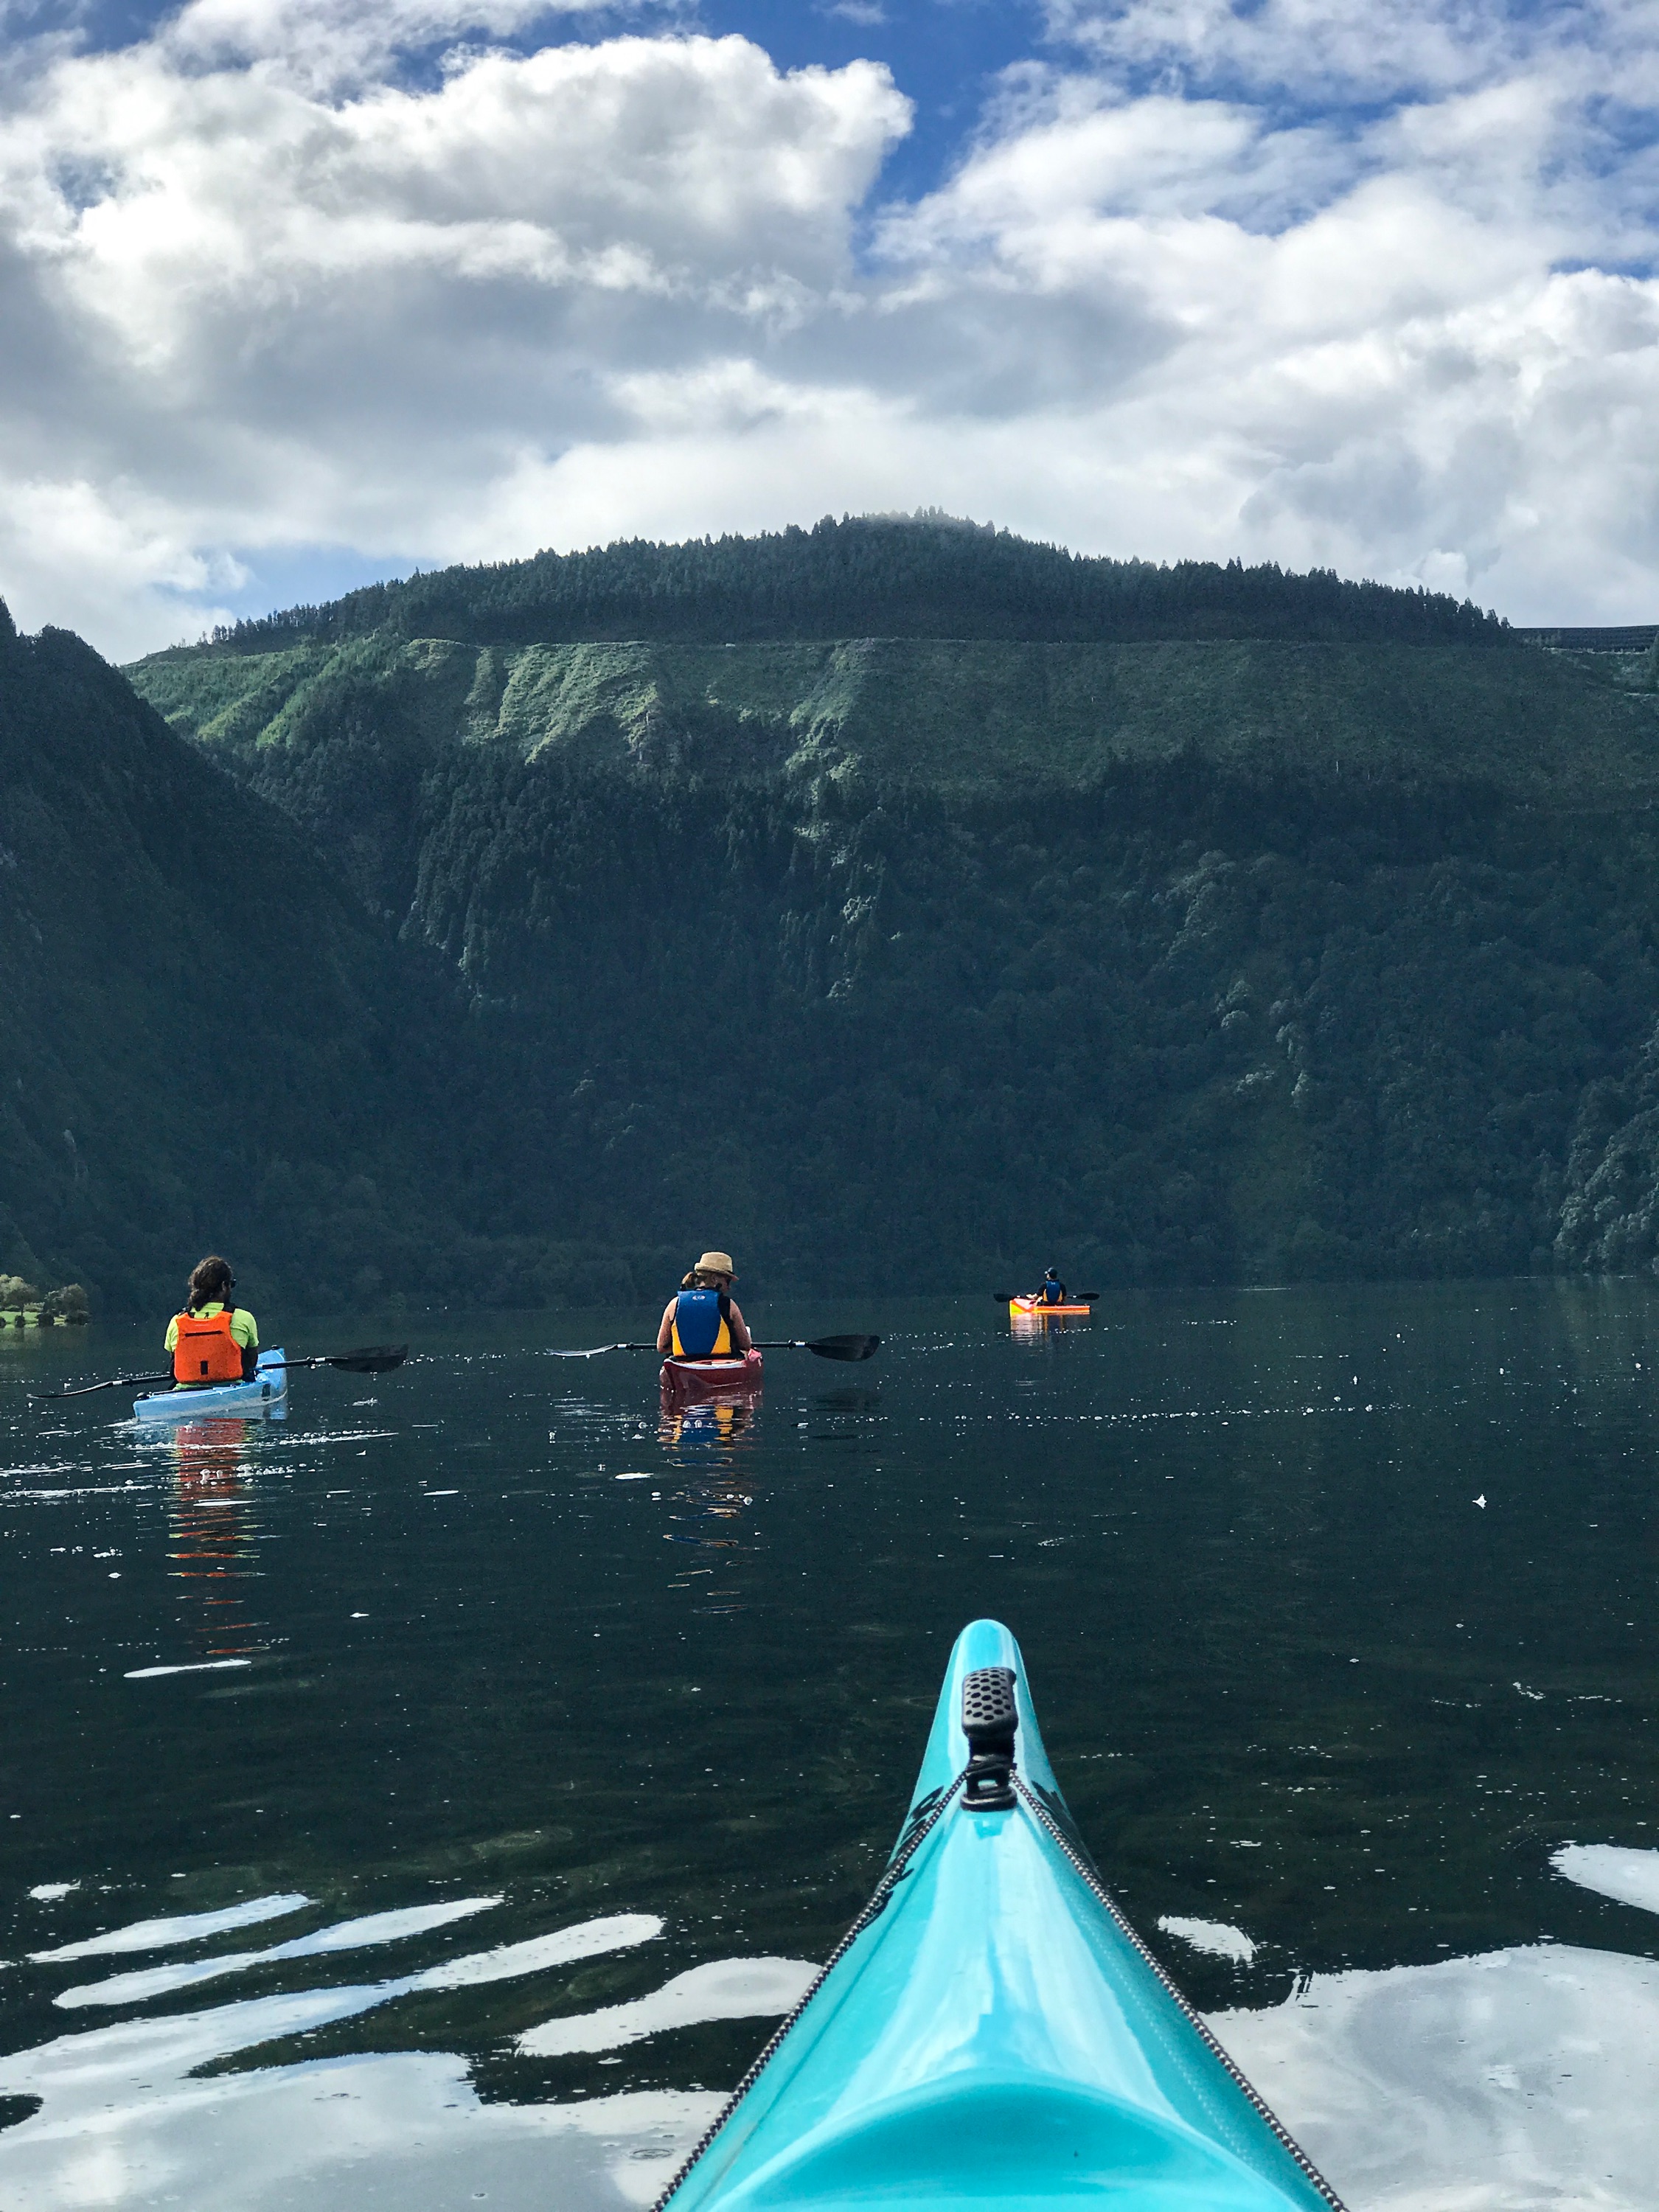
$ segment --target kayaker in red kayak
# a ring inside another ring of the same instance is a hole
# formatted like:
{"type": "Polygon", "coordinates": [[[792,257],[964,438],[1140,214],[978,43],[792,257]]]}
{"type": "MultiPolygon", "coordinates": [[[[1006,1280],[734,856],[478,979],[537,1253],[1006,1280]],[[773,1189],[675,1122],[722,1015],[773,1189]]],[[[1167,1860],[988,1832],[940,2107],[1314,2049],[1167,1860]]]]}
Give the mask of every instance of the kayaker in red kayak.
{"type": "Polygon", "coordinates": [[[752,1340],[739,1310],[729,1294],[735,1276],[732,1258],[726,1252],[705,1251],[663,1312],[656,1349],[672,1357],[687,1358],[739,1358],[751,1348],[752,1340]]]}
{"type": "Polygon", "coordinates": [[[190,1278],[186,1307],[168,1323],[164,1348],[172,1358],[175,1388],[197,1389],[252,1381],[257,1371],[258,1341],[257,1324],[251,1312],[233,1304],[234,1276],[224,1258],[211,1255],[198,1263],[190,1278]]]}

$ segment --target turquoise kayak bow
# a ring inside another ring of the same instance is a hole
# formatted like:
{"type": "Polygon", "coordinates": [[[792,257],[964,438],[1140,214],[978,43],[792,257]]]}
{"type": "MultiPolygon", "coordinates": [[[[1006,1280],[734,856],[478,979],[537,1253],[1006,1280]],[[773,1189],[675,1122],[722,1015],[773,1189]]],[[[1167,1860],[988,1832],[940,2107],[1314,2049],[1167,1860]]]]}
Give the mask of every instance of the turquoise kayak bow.
{"type": "Polygon", "coordinates": [[[1339,2201],[1127,1926],[1079,1839],[1044,1753],[1017,1642],[1000,1623],[982,1620],[967,1627],[954,1647],[908,1818],[876,1895],[661,2200],[664,2212],[1036,2212],[1058,2205],[1100,2204],[1105,2212],[1328,2212],[1339,2201]]]}

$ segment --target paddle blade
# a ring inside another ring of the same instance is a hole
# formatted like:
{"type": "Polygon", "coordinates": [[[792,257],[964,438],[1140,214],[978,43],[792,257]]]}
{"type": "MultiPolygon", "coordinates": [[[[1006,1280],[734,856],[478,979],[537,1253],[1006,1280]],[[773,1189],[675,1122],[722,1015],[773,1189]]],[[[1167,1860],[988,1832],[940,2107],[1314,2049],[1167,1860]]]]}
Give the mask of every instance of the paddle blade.
{"type": "Polygon", "coordinates": [[[991,1295],[997,1303],[1008,1304],[1018,1294],[1009,1291],[1000,1290],[994,1291],[991,1295]]]}
{"type": "Polygon", "coordinates": [[[408,1355],[407,1345],[396,1347],[385,1346],[363,1348],[341,1355],[326,1356],[322,1363],[354,1373],[375,1374],[391,1371],[404,1364],[408,1355]]]}
{"type": "Polygon", "coordinates": [[[830,1336],[806,1342],[805,1348],[819,1357],[832,1360],[850,1363],[866,1360],[873,1356],[882,1342],[881,1336],[875,1334],[848,1334],[830,1336]]]}

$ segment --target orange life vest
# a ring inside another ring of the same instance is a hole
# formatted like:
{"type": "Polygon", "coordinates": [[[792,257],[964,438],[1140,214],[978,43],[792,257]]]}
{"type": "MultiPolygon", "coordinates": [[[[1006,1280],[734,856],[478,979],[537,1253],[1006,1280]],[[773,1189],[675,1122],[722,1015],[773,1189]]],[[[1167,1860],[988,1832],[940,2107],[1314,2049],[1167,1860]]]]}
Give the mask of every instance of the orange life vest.
{"type": "Polygon", "coordinates": [[[177,1336],[173,1365],[176,1382],[187,1385],[238,1382],[243,1379],[242,1351],[231,1334],[233,1309],[225,1305],[219,1313],[210,1317],[187,1311],[176,1316],[177,1336]]]}

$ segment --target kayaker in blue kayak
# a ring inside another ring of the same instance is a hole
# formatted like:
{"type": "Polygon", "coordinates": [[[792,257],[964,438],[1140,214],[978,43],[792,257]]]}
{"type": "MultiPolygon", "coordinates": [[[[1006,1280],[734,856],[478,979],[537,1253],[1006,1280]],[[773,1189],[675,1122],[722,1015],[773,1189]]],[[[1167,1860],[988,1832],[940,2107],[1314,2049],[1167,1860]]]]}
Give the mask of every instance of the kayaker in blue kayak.
{"type": "Polygon", "coordinates": [[[735,1272],[731,1256],[723,1251],[705,1251],[664,1310],[657,1340],[657,1351],[678,1358],[699,1358],[740,1356],[750,1350],[752,1340],[739,1309],[729,1295],[735,1272]]]}
{"type": "Polygon", "coordinates": [[[1046,1270],[1044,1280],[1034,1296],[1037,1303],[1052,1305],[1063,1304],[1068,1302],[1067,1287],[1058,1279],[1055,1268],[1051,1267],[1046,1270]]]}
{"type": "Polygon", "coordinates": [[[172,1358],[175,1388],[198,1389],[252,1381],[256,1374],[258,1349],[258,1325],[251,1311],[234,1305],[234,1276],[228,1262],[218,1255],[210,1255],[199,1262],[190,1277],[186,1307],[168,1323],[164,1348],[172,1358]]]}

